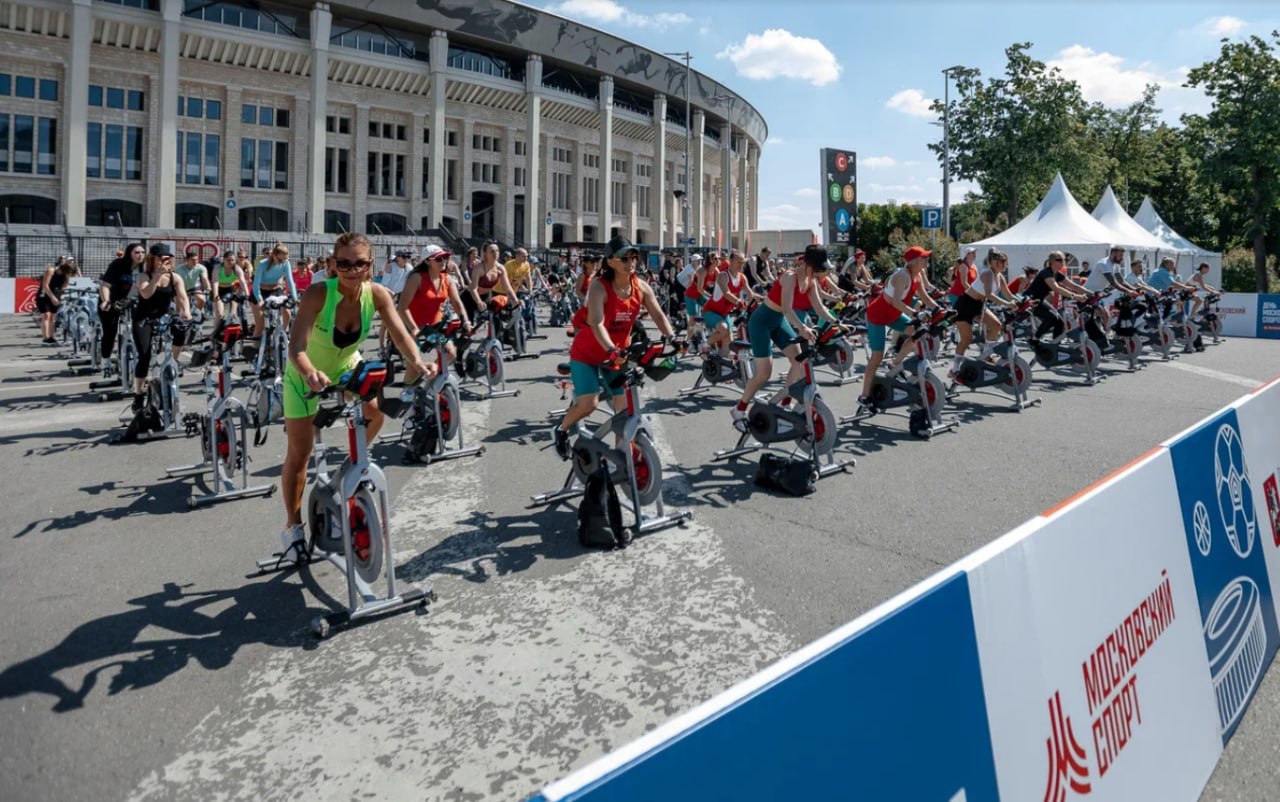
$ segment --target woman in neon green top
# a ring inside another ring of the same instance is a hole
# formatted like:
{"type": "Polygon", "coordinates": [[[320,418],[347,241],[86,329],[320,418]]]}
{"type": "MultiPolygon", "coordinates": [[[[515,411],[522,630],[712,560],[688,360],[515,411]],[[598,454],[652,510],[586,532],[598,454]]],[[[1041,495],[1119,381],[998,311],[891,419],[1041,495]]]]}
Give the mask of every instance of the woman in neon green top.
{"type": "MultiPolygon", "coordinates": [[[[359,346],[368,337],[375,311],[410,367],[430,379],[437,371],[434,361],[426,364],[396,311],[392,293],[370,281],[370,270],[373,264],[371,243],[363,234],[352,232],[340,236],[333,251],[338,276],[312,285],[303,294],[291,332],[288,363],[283,380],[285,423],[288,443],[282,473],[282,492],[287,518],[281,540],[286,559],[298,559],[305,539],[301,515],[302,500],[314,439],[313,419],[318,405],[316,399],[308,399],[306,394],[327,389],[340,375],[360,362],[359,346]]],[[[373,441],[385,418],[374,401],[364,406],[369,442],[373,441]]]]}

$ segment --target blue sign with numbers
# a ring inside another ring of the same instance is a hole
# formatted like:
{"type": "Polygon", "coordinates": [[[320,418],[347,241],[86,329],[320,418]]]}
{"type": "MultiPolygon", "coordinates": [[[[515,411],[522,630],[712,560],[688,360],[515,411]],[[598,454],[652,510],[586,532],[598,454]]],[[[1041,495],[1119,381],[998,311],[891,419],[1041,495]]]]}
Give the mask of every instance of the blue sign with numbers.
{"type": "Polygon", "coordinates": [[[922,228],[927,229],[940,229],[942,226],[942,212],[941,208],[934,207],[922,209],[922,228]]]}

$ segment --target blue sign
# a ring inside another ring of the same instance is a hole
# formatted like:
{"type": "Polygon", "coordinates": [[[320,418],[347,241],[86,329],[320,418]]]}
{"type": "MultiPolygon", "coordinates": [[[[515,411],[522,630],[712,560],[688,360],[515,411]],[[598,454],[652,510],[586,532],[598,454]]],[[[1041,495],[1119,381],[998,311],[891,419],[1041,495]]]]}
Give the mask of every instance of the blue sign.
{"type": "Polygon", "coordinates": [[[225,201],[226,208],[231,209],[235,209],[237,206],[237,201],[234,199],[229,199],[225,201]]]}
{"type": "Polygon", "coordinates": [[[1256,337],[1261,338],[1280,339],[1280,295],[1272,294],[1258,294],[1258,303],[1256,337]]]}
{"type": "Polygon", "coordinates": [[[758,691],[706,716],[650,751],[566,794],[562,799],[598,802],[638,802],[659,799],[739,800],[830,799],[993,802],[999,798],[967,574],[960,572],[911,602],[758,691]]]}
{"type": "Polygon", "coordinates": [[[1273,599],[1263,552],[1263,534],[1253,500],[1252,479],[1248,474],[1236,412],[1230,408],[1170,445],[1213,686],[1224,745],[1232,736],[1280,642],[1273,599]]]}
{"type": "Polygon", "coordinates": [[[472,218],[472,213],[469,211],[465,211],[463,217],[463,221],[470,221],[472,218]]]}
{"type": "Polygon", "coordinates": [[[927,229],[942,229],[942,212],[941,208],[933,207],[922,209],[922,228],[927,229]]]}
{"type": "Polygon", "coordinates": [[[696,244],[695,238],[691,237],[685,237],[683,238],[679,238],[679,244],[691,246],[696,244]]]}
{"type": "Polygon", "coordinates": [[[837,229],[841,232],[847,232],[851,226],[852,218],[849,212],[842,208],[837,210],[835,218],[837,229]]]}
{"type": "Polygon", "coordinates": [[[551,215],[547,215],[545,219],[545,224],[550,227],[553,223],[553,219],[551,215]]]}

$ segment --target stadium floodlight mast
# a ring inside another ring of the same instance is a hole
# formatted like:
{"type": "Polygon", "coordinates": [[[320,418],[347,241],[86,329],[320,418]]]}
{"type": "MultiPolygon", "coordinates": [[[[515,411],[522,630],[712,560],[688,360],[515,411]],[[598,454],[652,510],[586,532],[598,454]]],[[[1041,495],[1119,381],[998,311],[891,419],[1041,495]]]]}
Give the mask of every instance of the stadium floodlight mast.
{"type": "Polygon", "coordinates": [[[682,222],[684,236],[682,245],[683,261],[686,266],[689,262],[689,246],[687,241],[690,237],[690,210],[688,190],[690,186],[690,149],[692,132],[691,126],[690,81],[691,76],[690,63],[693,57],[690,52],[666,52],[662,55],[683,59],[685,66],[685,126],[684,175],[685,179],[683,191],[678,190],[673,193],[682,204],[682,222]]]}
{"type": "Polygon", "coordinates": [[[962,65],[957,65],[941,70],[944,77],[944,118],[943,122],[944,134],[944,165],[942,223],[944,236],[951,236],[950,221],[950,162],[949,139],[949,85],[952,78],[959,74],[967,73],[970,69],[962,65]]]}

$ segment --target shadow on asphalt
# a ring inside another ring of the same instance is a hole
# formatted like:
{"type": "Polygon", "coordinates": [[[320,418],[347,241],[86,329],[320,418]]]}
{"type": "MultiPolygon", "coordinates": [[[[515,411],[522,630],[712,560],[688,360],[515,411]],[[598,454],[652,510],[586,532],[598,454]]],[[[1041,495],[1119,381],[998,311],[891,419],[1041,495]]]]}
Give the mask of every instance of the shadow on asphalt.
{"type": "Polygon", "coordinates": [[[577,498],[573,498],[561,503],[531,510],[524,514],[494,517],[476,510],[460,522],[464,529],[397,567],[397,579],[412,582],[419,582],[433,575],[454,576],[471,582],[482,583],[492,578],[524,571],[541,560],[561,560],[575,558],[591,552],[579,544],[576,535],[576,512],[577,498]]]}
{"type": "Polygon", "coordinates": [[[40,655],[13,664],[0,671],[0,698],[16,698],[31,694],[44,694],[55,698],[54,712],[66,712],[82,708],[101,677],[114,668],[107,690],[108,696],[156,685],[186,668],[193,660],[206,670],[227,668],[240,648],[253,643],[289,648],[314,648],[314,641],[297,627],[298,620],[308,620],[306,601],[301,588],[284,582],[284,574],[232,589],[184,592],[185,587],[168,581],[159,592],[129,600],[130,608],[94,619],[76,627],[60,643],[40,655]],[[139,640],[142,633],[153,626],[174,633],[173,637],[139,640]],[[58,676],[83,667],[88,669],[77,684],[58,676]],[[216,604],[221,611],[210,615],[201,609],[216,604]]]}
{"type": "Polygon", "coordinates": [[[167,481],[163,480],[147,484],[131,484],[112,480],[79,488],[80,492],[95,496],[111,493],[124,502],[123,506],[97,510],[81,510],[65,516],[39,519],[30,522],[14,536],[15,540],[36,532],[64,531],[91,524],[100,520],[113,521],[139,515],[167,515],[188,511],[189,481],[185,478],[176,478],[167,481]]]}

